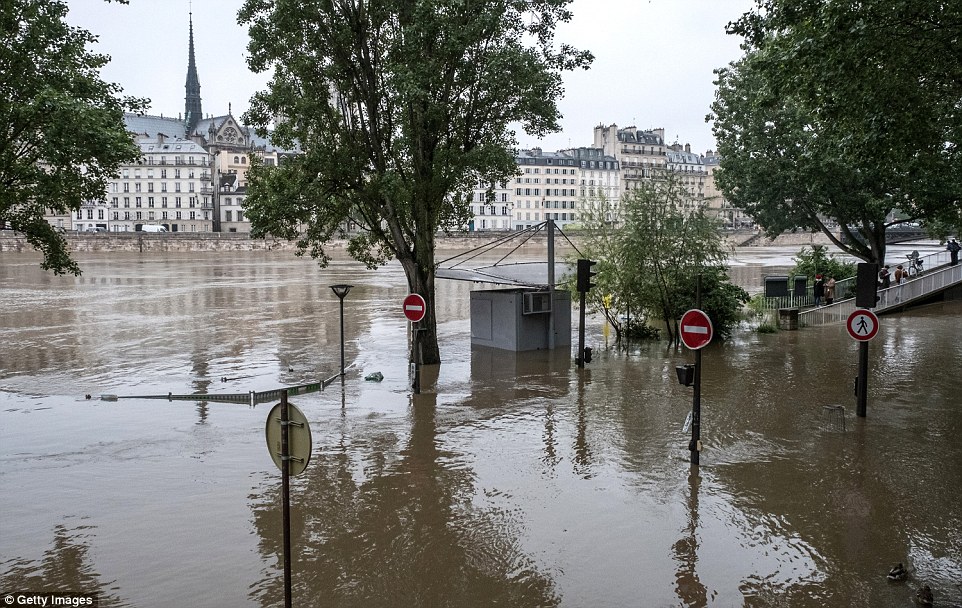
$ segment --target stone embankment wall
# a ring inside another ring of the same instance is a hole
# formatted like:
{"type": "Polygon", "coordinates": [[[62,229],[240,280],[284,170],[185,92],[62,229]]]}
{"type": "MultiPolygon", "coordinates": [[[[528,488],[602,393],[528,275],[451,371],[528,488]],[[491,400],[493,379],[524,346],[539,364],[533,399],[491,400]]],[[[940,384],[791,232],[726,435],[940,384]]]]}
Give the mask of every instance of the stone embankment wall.
{"type": "MultiPolygon", "coordinates": [[[[245,233],[87,233],[65,235],[71,251],[77,253],[114,251],[125,252],[281,251],[295,251],[295,243],[273,239],[252,239],[245,233]]],[[[733,246],[796,246],[832,243],[824,234],[795,233],[782,235],[771,241],[753,230],[727,233],[726,237],[733,246]]],[[[509,233],[495,232],[475,232],[462,235],[438,237],[437,246],[438,251],[468,251],[507,237],[509,233]]],[[[497,251],[540,252],[547,250],[547,236],[542,232],[532,236],[520,234],[498,246],[497,251]]],[[[21,234],[10,231],[0,231],[0,252],[36,253],[34,249],[21,234]]],[[[556,252],[559,257],[571,254],[582,239],[579,235],[572,235],[573,246],[565,238],[556,237],[556,252]]],[[[347,241],[333,241],[326,248],[332,252],[345,249],[347,241]]]]}

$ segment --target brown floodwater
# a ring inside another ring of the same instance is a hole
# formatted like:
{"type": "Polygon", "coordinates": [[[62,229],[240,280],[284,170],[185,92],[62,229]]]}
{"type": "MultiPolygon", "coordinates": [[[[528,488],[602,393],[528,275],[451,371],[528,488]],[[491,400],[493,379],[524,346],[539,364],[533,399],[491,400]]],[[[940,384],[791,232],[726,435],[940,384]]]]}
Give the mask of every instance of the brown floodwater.
{"type": "MultiPolygon", "coordinates": [[[[439,281],[441,369],[427,370],[423,394],[412,396],[406,360],[407,326],[400,307],[407,287],[398,265],[371,272],[350,261],[335,261],[327,270],[285,253],[240,253],[149,256],[114,254],[82,257],[83,277],[55,277],[39,270],[36,256],[4,254],[0,262],[0,591],[74,591],[100,594],[101,606],[281,606],[283,599],[280,475],[268,452],[263,433],[270,403],[256,405],[135,398],[101,401],[102,394],[125,396],[262,391],[329,378],[340,366],[338,301],[328,286],[344,282],[356,285],[345,300],[346,377],[322,391],[290,398],[310,420],[314,448],[308,470],[292,481],[293,593],[296,606],[612,606],[912,606],[919,585],[931,585],[937,606],[962,605],[962,302],[938,303],[882,318],[880,333],[870,344],[868,418],[854,417],[857,346],[841,325],[759,335],[746,327],[703,352],[701,467],[691,469],[684,425],[693,397],[676,379],[674,367],[694,357],[656,343],[614,348],[599,319],[589,319],[587,340],[595,359],[581,372],[566,349],[517,354],[470,347],[469,283],[439,281]],[[911,569],[907,582],[892,583],[885,575],[899,561],[911,569]],[[374,371],[384,374],[381,383],[363,380],[374,371]]],[[[783,272],[793,251],[738,252],[737,281],[756,292],[763,274],[783,272]]]]}

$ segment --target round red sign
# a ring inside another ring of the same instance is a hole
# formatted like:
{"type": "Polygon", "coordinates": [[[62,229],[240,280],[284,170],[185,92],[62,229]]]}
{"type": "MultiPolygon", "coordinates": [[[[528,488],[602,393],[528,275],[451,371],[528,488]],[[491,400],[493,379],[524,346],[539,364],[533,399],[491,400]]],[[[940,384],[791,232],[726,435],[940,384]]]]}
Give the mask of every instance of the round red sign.
{"type": "Polygon", "coordinates": [[[681,320],[680,329],[681,340],[689,349],[696,350],[700,349],[707,345],[712,340],[713,334],[713,327],[710,319],[707,314],[700,310],[696,309],[691,309],[684,314],[681,320]]]}
{"type": "Polygon", "coordinates": [[[426,313],[426,304],[424,299],[421,295],[414,293],[410,294],[404,299],[403,306],[404,313],[407,319],[412,322],[418,322],[422,320],[426,313]]]}
{"type": "Polygon", "coordinates": [[[876,336],[879,328],[879,321],[877,316],[872,311],[865,309],[855,309],[849,316],[846,323],[847,330],[851,337],[858,341],[866,341],[870,340],[876,336]]]}

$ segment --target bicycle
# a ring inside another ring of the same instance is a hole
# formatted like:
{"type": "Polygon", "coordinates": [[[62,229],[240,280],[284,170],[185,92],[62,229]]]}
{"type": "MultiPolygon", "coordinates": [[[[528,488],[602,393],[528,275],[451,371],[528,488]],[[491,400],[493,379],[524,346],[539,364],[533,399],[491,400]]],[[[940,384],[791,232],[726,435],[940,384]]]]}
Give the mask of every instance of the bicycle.
{"type": "Polygon", "coordinates": [[[907,273],[910,278],[920,275],[923,271],[923,262],[917,251],[916,251],[911,254],[906,256],[908,263],[907,273]]]}

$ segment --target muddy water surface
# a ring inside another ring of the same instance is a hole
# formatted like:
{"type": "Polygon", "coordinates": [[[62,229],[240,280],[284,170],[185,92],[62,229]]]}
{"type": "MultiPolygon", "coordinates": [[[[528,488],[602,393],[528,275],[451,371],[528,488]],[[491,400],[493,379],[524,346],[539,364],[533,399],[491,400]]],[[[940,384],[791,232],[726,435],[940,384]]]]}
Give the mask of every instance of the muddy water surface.
{"type": "MultiPolygon", "coordinates": [[[[291,398],[311,422],[314,447],[310,467],[292,483],[295,606],[910,606],[921,583],[930,584],[940,607],[962,603],[962,383],[962,303],[938,304],[883,318],[880,334],[871,344],[868,419],[855,419],[852,390],[858,348],[840,326],[764,335],[744,331],[704,352],[701,468],[691,472],[684,422],[692,396],[675,378],[674,366],[691,357],[653,343],[623,351],[607,348],[599,320],[588,323],[596,358],[581,373],[566,350],[513,354],[469,346],[468,283],[439,282],[443,366],[418,397],[408,389],[403,273],[394,265],[373,273],[345,260],[319,271],[313,263],[280,253],[146,258],[113,254],[83,259],[83,278],[58,278],[41,272],[31,256],[0,259],[0,590],[96,591],[107,606],[277,606],[282,604],[280,479],[264,444],[264,423],[270,406],[128,398],[101,402],[102,393],[124,396],[258,391],[328,378],[340,368],[338,304],[328,285],[345,282],[355,285],[345,302],[347,376],[322,392],[291,398]],[[884,576],[897,561],[913,569],[907,583],[891,584],[884,576]],[[362,379],[377,370],[385,376],[380,384],[362,379]]],[[[759,282],[764,272],[748,260],[744,280],[759,282]]]]}

